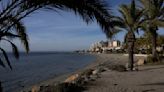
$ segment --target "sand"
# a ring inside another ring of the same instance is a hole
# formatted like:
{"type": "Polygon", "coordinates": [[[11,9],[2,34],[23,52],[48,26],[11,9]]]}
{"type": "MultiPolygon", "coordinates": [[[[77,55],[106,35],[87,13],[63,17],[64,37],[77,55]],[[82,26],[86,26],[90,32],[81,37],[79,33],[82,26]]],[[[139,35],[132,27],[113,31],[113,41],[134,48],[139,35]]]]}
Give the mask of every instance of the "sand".
{"type": "MultiPolygon", "coordinates": [[[[135,71],[131,72],[129,71],[125,72],[121,72],[113,71],[109,70],[101,73],[100,78],[99,77],[96,81],[92,81],[90,82],[86,85],[87,90],[83,92],[164,92],[164,65],[146,65],[144,66],[139,66],[139,71],[135,71]]],[[[129,57],[122,55],[105,55],[101,56],[102,60],[103,58],[108,62],[116,63],[120,64],[124,64],[126,63],[128,59],[127,58],[129,57]]],[[[135,61],[140,58],[145,58],[143,57],[135,57],[135,61]]]]}
{"type": "MultiPolygon", "coordinates": [[[[90,81],[86,84],[83,86],[87,89],[83,92],[164,92],[164,65],[148,65],[144,66],[140,66],[138,67],[139,71],[135,71],[131,72],[130,71],[124,72],[120,72],[108,70],[99,74],[100,78],[99,78],[94,81],[90,81]]],[[[94,55],[98,56],[97,57],[96,61],[84,68],[76,71],[76,72],[70,74],[66,74],[53,79],[48,80],[36,85],[51,85],[64,81],[65,79],[73,74],[77,74],[82,72],[88,69],[95,68],[99,65],[104,63],[114,65],[112,64],[117,64],[126,65],[126,64],[128,61],[128,57],[122,54],[92,54],[94,55]]],[[[142,56],[135,56],[134,60],[135,60],[136,63],[139,58],[146,58],[142,56]]]]}

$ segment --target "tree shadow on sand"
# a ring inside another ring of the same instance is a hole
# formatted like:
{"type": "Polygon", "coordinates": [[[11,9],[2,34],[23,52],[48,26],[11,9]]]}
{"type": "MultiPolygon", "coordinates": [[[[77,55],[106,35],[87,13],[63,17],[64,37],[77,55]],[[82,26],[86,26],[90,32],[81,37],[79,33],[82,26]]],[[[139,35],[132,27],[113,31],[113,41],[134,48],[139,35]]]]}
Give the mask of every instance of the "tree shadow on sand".
{"type": "Polygon", "coordinates": [[[160,66],[162,67],[156,67],[144,69],[140,70],[141,71],[146,71],[153,70],[160,69],[164,68],[164,66],[160,66]]]}
{"type": "Polygon", "coordinates": [[[152,86],[150,85],[155,86],[164,86],[164,82],[160,82],[156,83],[152,83],[146,84],[141,84],[141,86],[152,86]]]}

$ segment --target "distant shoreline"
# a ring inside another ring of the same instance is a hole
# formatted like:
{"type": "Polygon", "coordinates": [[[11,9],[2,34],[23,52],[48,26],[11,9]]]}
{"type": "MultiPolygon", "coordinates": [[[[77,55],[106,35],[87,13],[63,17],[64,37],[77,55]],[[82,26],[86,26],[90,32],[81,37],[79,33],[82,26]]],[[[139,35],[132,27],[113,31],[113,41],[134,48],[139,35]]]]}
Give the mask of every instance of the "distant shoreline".
{"type": "MultiPolygon", "coordinates": [[[[10,54],[10,58],[13,68],[13,70],[7,70],[8,68],[9,67],[5,68],[0,67],[1,68],[0,72],[1,74],[0,78],[1,78],[3,90],[6,92],[18,92],[23,89],[25,89],[31,86],[37,84],[35,85],[40,84],[49,80],[57,78],[59,78],[55,80],[57,81],[62,79],[60,75],[68,75],[68,76],[73,72],[81,69],[92,63],[95,59],[95,56],[94,56],[87,54],[68,53],[52,54],[42,53],[44,54],[36,53],[38,54],[33,53],[35,54],[24,55],[24,54],[20,56],[19,60],[15,59],[12,54],[10,54]]],[[[63,80],[65,78],[64,76],[63,80]]]]}
{"type": "MultiPolygon", "coordinates": [[[[34,85],[32,85],[28,87],[26,87],[19,91],[22,91],[20,92],[25,91],[25,92],[30,90],[32,90],[30,89],[34,86],[43,86],[52,85],[63,82],[65,79],[74,74],[76,74],[84,71],[88,69],[92,68],[97,65],[100,64],[100,60],[97,60],[101,58],[100,57],[98,54],[82,53],[76,53],[79,54],[86,55],[90,55],[95,57],[95,60],[94,61],[83,68],[76,70],[75,72],[69,73],[64,74],[56,76],[56,77],[48,79],[44,81],[38,83],[34,85]]],[[[72,53],[74,53],[73,51],[72,53]]]]}
{"type": "MultiPolygon", "coordinates": [[[[52,85],[63,82],[63,81],[69,77],[70,76],[75,74],[79,74],[87,70],[88,69],[92,69],[98,66],[99,65],[104,63],[107,62],[110,64],[111,62],[111,65],[114,64],[118,65],[116,64],[125,65],[127,63],[128,57],[126,56],[123,55],[125,54],[90,54],[88,55],[92,55],[96,57],[95,61],[94,61],[90,64],[89,64],[85,67],[74,72],[62,75],[59,76],[51,79],[49,79],[43,82],[39,83],[35,85],[30,86],[32,87],[26,88],[24,89],[25,91],[30,89],[35,86],[45,86],[52,85]],[[121,62],[120,60],[119,58],[121,58],[121,62]]],[[[135,57],[135,62],[138,58],[139,57],[135,57]]],[[[80,53],[83,54],[89,54],[87,53],[80,53]]]]}
{"type": "MultiPolygon", "coordinates": [[[[31,90],[32,87],[37,86],[45,86],[57,84],[62,82],[68,78],[70,76],[75,74],[79,74],[89,69],[92,69],[96,67],[101,64],[105,63],[106,62],[115,63],[119,63],[114,61],[118,61],[113,58],[119,57],[118,58],[121,56],[126,58],[127,57],[122,54],[103,54],[89,53],[79,53],[81,54],[85,54],[89,55],[87,54],[95,56],[97,58],[90,64],[89,64],[85,67],[74,72],[66,74],[61,75],[57,77],[50,79],[47,80],[39,83],[35,85],[33,85],[30,87],[23,89],[23,91],[27,91],[31,90]]],[[[122,60],[125,61],[125,60],[126,59],[122,60]]],[[[125,64],[125,62],[122,63],[125,64]]]]}

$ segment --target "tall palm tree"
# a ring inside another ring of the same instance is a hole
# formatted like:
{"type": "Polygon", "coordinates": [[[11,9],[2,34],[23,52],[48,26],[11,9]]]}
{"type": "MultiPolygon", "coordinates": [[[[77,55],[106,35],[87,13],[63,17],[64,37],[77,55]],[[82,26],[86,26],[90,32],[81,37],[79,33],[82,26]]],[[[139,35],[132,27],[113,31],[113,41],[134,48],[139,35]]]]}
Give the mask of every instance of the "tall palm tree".
{"type": "Polygon", "coordinates": [[[144,17],[143,17],[145,21],[143,24],[144,26],[143,25],[144,30],[149,32],[151,34],[152,44],[152,55],[155,61],[156,61],[157,55],[156,47],[157,45],[157,36],[158,36],[157,32],[159,27],[164,27],[164,8],[163,3],[164,5],[164,0],[139,0],[141,4],[143,9],[145,12],[144,17]]]}
{"type": "MultiPolygon", "coordinates": [[[[46,9],[47,10],[52,10],[56,12],[59,10],[70,11],[72,11],[77,15],[81,16],[83,20],[87,23],[93,22],[95,19],[97,22],[108,37],[110,37],[113,33],[113,25],[111,22],[111,15],[109,11],[108,6],[105,1],[101,0],[0,0],[0,4],[2,8],[0,8],[0,40],[3,40],[9,42],[12,46],[14,53],[17,58],[19,57],[18,52],[16,47],[9,38],[20,38],[24,45],[28,53],[29,49],[27,37],[26,30],[25,32],[25,27],[21,21],[24,18],[29,15],[38,10],[46,9]],[[12,31],[16,31],[16,35],[15,32],[12,31]]],[[[5,58],[9,65],[11,69],[12,68],[10,64],[9,60],[6,53],[4,49],[0,48],[0,51],[2,51],[5,58]]],[[[5,66],[1,59],[0,61],[0,65],[5,66]]]]}
{"type": "Polygon", "coordinates": [[[120,6],[119,11],[121,13],[121,17],[118,17],[119,21],[123,24],[118,27],[122,28],[127,31],[127,33],[125,37],[125,40],[128,45],[129,61],[128,59],[129,63],[129,66],[130,70],[133,70],[134,58],[133,56],[134,52],[134,44],[136,39],[135,36],[135,32],[138,31],[139,26],[141,22],[141,19],[143,11],[139,10],[141,9],[136,8],[136,5],[134,0],[133,0],[130,5],[124,5],[124,4],[120,6]]]}

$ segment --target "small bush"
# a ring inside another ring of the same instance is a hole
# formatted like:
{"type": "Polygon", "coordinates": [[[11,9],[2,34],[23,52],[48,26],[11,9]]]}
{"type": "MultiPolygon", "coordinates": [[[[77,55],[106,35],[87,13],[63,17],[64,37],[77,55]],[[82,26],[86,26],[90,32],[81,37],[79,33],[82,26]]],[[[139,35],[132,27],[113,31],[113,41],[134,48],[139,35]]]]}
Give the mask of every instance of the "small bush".
{"type": "Polygon", "coordinates": [[[153,63],[160,62],[160,57],[159,56],[155,57],[152,56],[148,56],[147,59],[147,63],[153,63]]]}

